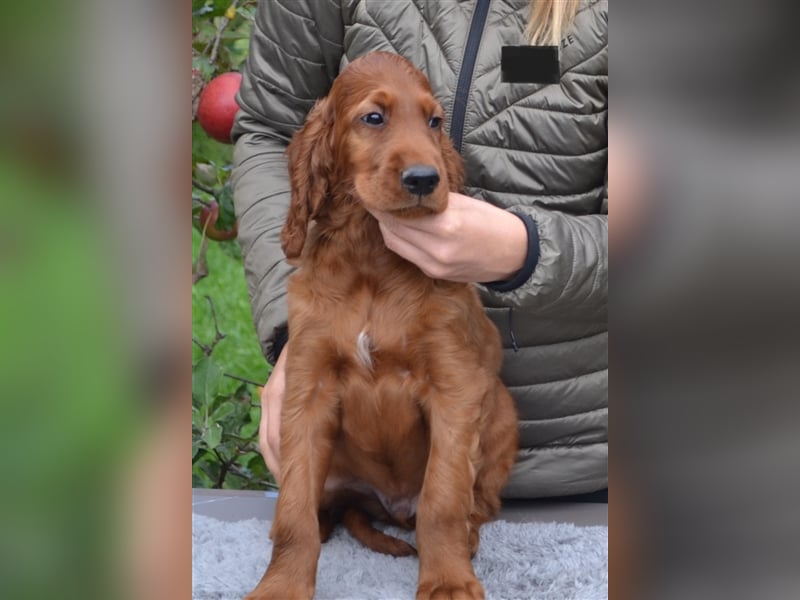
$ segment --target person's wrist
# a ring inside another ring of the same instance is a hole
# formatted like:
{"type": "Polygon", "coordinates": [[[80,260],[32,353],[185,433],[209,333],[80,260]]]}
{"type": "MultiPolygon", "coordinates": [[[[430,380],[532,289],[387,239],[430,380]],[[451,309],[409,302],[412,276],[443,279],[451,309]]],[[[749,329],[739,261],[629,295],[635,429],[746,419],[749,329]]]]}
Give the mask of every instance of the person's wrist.
{"type": "Polygon", "coordinates": [[[492,278],[497,281],[506,281],[515,277],[524,266],[528,251],[528,233],[524,221],[514,213],[503,211],[504,218],[499,246],[501,252],[500,259],[497,263],[499,268],[492,278]]]}
{"type": "MultiPolygon", "coordinates": [[[[530,215],[520,212],[512,211],[506,214],[514,217],[524,230],[523,239],[525,243],[521,252],[523,256],[522,265],[506,277],[483,283],[485,287],[498,292],[507,292],[516,289],[525,283],[532,275],[538,262],[539,254],[539,239],[536,224],[530,215]]],[[[517,260],[519,256],[512,249],[510,262],[517,260]]],[[[510,243],[518,251],[519,247],[514,244],[520,240],[516,240],[510,243]]],[[[511,232],[520,230],[512,228],[511,232]]]]}

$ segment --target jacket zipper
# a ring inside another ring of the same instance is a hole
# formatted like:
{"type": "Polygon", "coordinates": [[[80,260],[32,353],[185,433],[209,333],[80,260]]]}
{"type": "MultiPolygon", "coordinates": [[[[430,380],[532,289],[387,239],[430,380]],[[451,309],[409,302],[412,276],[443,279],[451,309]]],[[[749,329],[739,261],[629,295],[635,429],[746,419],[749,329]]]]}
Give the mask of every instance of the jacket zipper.
{"type": "Polygon", "coordinates": [[[451,120],[450,135],[456,150],[460,152],[463,139],[463,132],[467,102],[478,51],[491,0],[477,0],[471,21],[454,100],[451,120]]]}

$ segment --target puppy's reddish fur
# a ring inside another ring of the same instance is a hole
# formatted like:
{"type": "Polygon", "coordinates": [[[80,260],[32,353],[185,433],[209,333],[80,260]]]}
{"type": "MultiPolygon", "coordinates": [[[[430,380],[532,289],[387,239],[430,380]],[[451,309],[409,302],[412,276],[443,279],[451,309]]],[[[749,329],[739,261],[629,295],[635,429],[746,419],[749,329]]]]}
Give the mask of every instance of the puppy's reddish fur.
{"type": "Polygon", "coordinates": [[[430,119],[445,116],[424,76],[405,59],[383,52],[370,54],[351,63],[336,80],[328,97],[318,102],[288,148],[293,199],[281,238],[286,256],[300,265],[288,283],[290,344],[286,365],[287,389],[281,421],[282,484],[272,532],[273,554],[268,570],[249,598],[312,598],[321,543],[340,520],[357,539],[373,549],[395,555],[414,554],[414,547],[372,528],[373,519],[415,528],[420,567],[417,598],[483,598],[483,591],[469,560],[477,550],[479,526],[499,512],[499,494],[514,461],[518,427],[511,397],[499,379],[501,348],[497,331],[486,316],[472,285],[432,279],[385,247],[377,222],[364,207],[392,211],[407,218],[445,209],[449,190],[457,191],[462,183],[461,163],[445,132],[430,119]],[[442,178],[433,192],[425,196],[412,195],[401,186],[400,175],[410,164],[434,166],[442,178]],[[361,118],[374,111],[384,115],[384,124],[372,127],[361,118]]]}

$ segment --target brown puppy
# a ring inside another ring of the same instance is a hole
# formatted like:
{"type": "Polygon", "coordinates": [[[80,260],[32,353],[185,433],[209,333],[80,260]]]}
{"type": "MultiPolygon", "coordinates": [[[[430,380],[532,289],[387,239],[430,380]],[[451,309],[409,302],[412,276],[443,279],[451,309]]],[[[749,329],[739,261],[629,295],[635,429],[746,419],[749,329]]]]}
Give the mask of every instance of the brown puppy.
{"type": "Polygon", "coordinates": [[[385,247],[377,222],[365,207],[394,212],[408,218],[446,209],[449,190],[458,191],[463,181],[461,162],[442,126],[444,114],[423,74],[404,58],[379,51],[353,61],[336,80],[328,97],[318,102],[288,148],[293,200],[281,238],[286,257],[300,262],[288,286],[290,344],[287,348],[287,387],[281,422],[282,481],[272,533],[274,546],[270,566],[249,599],[313,598],[320,543],[340,519],[365,546],[394,555],[413,554],[414,548],[373,528],[373,519],[415,528],[420,564],[418,598],[483,598],[483,591],[469,560],[478,547],[480,525],[498,514],[499,494],[513,464],[517,443],[517,422],[512,400],[498,376],[502,355],[498,333],[486,316],[472,285],[432,279],[385,247]]]}

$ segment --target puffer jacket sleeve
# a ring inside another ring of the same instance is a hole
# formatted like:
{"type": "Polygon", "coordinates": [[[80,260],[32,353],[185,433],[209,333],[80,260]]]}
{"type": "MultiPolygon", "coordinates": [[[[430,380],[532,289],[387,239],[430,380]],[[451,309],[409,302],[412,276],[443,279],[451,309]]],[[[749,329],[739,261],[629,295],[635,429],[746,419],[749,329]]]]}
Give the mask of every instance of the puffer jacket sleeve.
{"type": "Polygon", "coordinates": [[[252,33],[249,57],[243,68],[243,80],[237,98],[240,109],[231,135],[235,143],[232,182],[246,277],[254,321],[263,352],[270,361],[275,361],[275,344],[285,333],[287,319],[286,280],[293,269],[286,261],[280,245],[280,234],[290,202],[290,189],[285,151],[293,133],[299,128],[316,100],[327,94],[338,70],[342,52],[343,27],[339,2],[332,0],[262,0],[259,4],[252,33]]]}
{"type": "MultiPolygon", "coordinates": [[[[602,196],[598,201],[598,214],[576,215],[535,205],[519,205],[508,208],[512,212],[530,217],[538,239],[538,254],[533,271],[518,287],[505,291],[482,286],[482,297],[491,305],[536,310],[541,316],[550,315],[580,314],[584,316],[607,313],[608,289],[608,187],[607,174],[602,196]]],[[[529,252],[537,253],[535,245],[529,252]]]]}

